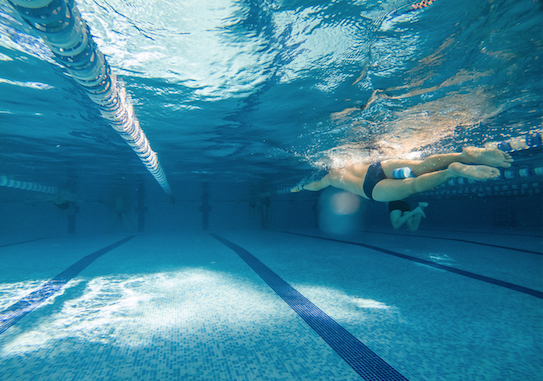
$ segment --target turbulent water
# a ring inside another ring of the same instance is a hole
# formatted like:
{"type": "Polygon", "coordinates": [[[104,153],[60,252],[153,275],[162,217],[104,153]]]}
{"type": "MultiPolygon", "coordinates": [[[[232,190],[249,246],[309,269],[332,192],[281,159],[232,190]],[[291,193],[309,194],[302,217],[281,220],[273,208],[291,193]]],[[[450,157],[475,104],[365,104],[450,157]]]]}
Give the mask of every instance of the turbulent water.
{"type": "MultiPolygon", "coordinates": [[[[161,1],[88,0],[76,2],[98,46],[127,89],[139,120],[171,183],[190,181],[254,182],[267,181],[275,186],[290,186],[328,166],[341,165],[346,159],[366,161],[387,157],[419,157],[434,152],[457,150],[465,144],[480,145],[540,129],[542,121],[543,8],[540,1],[525,0],[481,1],[437,0],[424,9],[406,12],[412,3],[403,1],[344,1],[215,0],[161,1]]],[[[152,184],[153,179],[130,149],[108,125],[88,97],[53,59],[50,52],[5,0],[0,1],[0,174],[17,179],[85,189],[87,184],[113,185],[142,178],[152,184]]]]}

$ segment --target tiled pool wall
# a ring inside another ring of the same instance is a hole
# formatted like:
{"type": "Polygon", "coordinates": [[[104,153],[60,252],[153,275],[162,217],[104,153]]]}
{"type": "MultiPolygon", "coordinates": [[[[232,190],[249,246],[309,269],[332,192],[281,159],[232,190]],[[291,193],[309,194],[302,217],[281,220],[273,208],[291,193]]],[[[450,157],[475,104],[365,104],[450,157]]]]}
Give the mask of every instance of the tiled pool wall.
{"type": "MultiPolygon", "coordinates": [[[[387,203],[378,203],[360,199],[360,208],[353,214],[331,215],[323,204],[340,191],[330,188],[317,193],[309,192],[272,196],[268,200],[253,197],[241,187],[230,187],[226,193],[222,188],[210,188],[207,205],[203,203],[199,186],[194,186],[192,193],[185,192],[186,198],[179,197],[174,203],[162,194],[158,193],[146,198],[144,204],[144,213],[140,211],[135,195],[130,195],[127,216],[130,223],[130,232],[120,219],[113,221],[115,215],[112,198],[108,199],[76,203],[77,211],[71,220],[68,211],[57,208],[52,201],[42,200],[25,201],[19,194],[16,198],[4,197],[4,190],[0,189],[0,232],[5,235],[32,237],[44,235],[65,235],[71,231],[77,234],[102,234],[111,231],[115,233],[162,232],[215,230],[276,229],[286,230],[312,228],[323,224],[323,218],[335,227],[347,223],[349,229],[389,228],[387,203]]],[[[422,221],[420,229],[467,229],[475,227],[484,229],[505,228],[539,231],[543,229],[543,199],[539,196],[508,197],[437,199],[411,199],[411,204],[416,205],[418,201],[427,201],[430,205],[425,210],[427,218],[422,221]]]]}

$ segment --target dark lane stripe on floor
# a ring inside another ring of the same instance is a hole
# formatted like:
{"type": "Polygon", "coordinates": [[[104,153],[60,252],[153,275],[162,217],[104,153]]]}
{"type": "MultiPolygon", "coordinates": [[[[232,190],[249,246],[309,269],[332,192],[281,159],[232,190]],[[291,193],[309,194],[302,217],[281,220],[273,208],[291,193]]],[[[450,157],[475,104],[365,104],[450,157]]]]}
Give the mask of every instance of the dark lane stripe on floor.
{"type": "Polygon", "coordinates": [[[23,241],[6,244],[4,244],[0,245],[0,248],[5,247],[11,246],[28,243],[37,241],[52,238],[50,237],[41,237],[43,238],[39,238],[23,241]]]}
{"type": "Polygon", "coordinates": [[[46,282],[40,287],[24,298],[9,307],[5,310],[0,312],[0,335],[25,316],[35,309],[46,300],[61,289],[67,283],[97,259],[108,252],[118,247],[134,238],[136,236],[129,236],[95,252],[84,257],[62,272],[50,280],[46,282]]]}
{"type": "Polygon", "coordinates": [[[370,381],[385,381],[408,380],[335,321],[250,253],[239,246],[215,234],[209,234],[238,254],[278,295],[340,356],[364,379],[370,381]]]}
{"type": "Polygon", "coordinates": [[[463,270],[439,264],[415,257],[399,253],[386,249],[370,245],[331,238],[315,236],[300,233],[288,232],[284,231],[283,233],[325,240],[364,247],[373,250],[390,255],[443,270],[460,275],[492,284],[506,288],[542,299],[543,299],[543,292],[507,282],[496,279],[473,273],[463,270]]]}
{"type": "Polygon", "coordinates": [[[461,239],[455,238],[439,237],[427,236],[415,235],[400,233],[389,233],[373,231],[361,231],[374,234],[381,234],[399,236],[404,236],[421,238],[432,239],[445,240],[461,242],[492,247],[509,250],[539,255],[543,255],[543,252],[541,252],[530,250],[510,247],[480,242],[461,239]]]}

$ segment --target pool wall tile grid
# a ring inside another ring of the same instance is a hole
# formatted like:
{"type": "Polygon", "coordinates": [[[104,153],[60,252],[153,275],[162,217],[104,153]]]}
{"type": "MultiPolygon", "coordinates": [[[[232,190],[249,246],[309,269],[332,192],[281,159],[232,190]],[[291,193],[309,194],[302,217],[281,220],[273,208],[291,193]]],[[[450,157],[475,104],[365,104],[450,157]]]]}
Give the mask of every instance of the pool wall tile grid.
{"type": "MultiPolygon", "coordinates": [[[[227,248],[206,235],[177,236],[141,236],[100,258],[66,286],[65,290],[0,336],[0,380],[34,380],[38,374],[49,380],[81,379],[292,380],[356,380],[361,379],[325,343],[238,258],[227,248]]],[[[272,232],[251,234],[229,233],[224,236],[254,255],[410,380],[539,380],[542,374],[542,300],[505,289],[358,247],[272,232]]],[[[20,256],[29,255],[29,262],[39,264],[34,250],[20,250],[20,256]]],[[[433,243],[450,255],[456,250],[451,243],[433,243]]],[[[479,268],[483,272],[490,265],[484,260],[479,268]]],[[[472,253],[475,264],[480,247],[472,253]]],[[[402,249],[401,239],[395,249],[402,249]]]]}

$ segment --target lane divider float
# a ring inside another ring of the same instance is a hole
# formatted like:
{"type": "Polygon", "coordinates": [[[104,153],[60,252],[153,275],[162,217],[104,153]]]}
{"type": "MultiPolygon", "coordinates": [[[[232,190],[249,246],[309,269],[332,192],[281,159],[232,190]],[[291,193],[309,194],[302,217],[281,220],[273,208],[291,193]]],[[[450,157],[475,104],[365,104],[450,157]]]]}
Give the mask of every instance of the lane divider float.
{"type": "Polygon", "coordinates": [[[85,91],[89,97],[98,107],[103,117],[108,120],[111,126],[125,141],[133,150],[169,197],[172,198],[172,192],[164,172],[160,164],[156,153],[152,150],[149,142],[134,113],[133,107],[123,85],[112,71],[105,58],[98,48],[90,33],[90,29],[82,18],[73,0],[7,0],[26,22],[50,49],[56,59],[85,91]]]}

